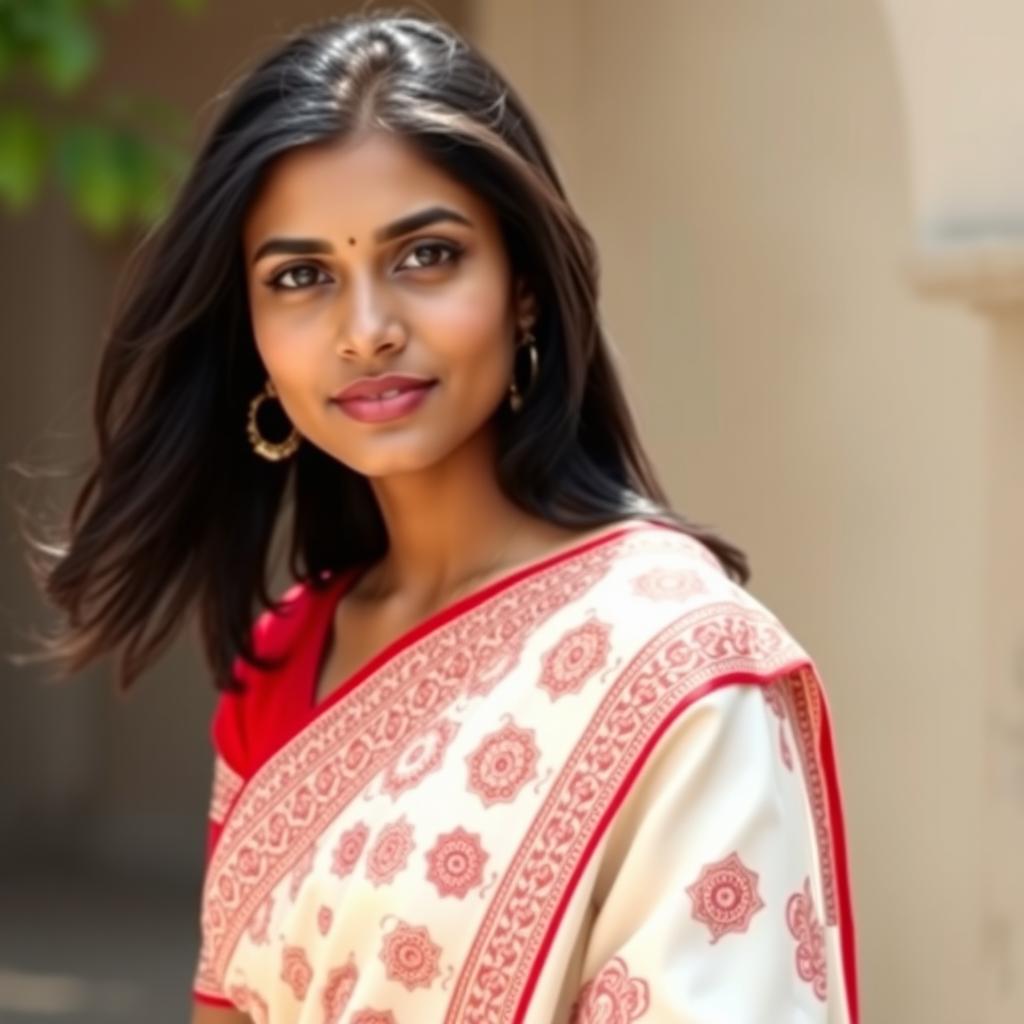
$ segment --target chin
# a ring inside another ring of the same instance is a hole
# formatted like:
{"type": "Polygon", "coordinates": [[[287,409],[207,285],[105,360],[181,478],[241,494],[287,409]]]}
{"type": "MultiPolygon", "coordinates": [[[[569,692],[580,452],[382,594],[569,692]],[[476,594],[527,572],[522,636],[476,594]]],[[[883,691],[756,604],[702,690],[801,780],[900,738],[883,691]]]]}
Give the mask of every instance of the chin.
{"type": "Polygon", "coordinates": [[[397,444],[389,451],[370,452],[365,449],[356,455],[347,458],[340,455],[334,456],[355,471],[370,479],[381,478],[423,471],[443,460],[447,451],[408,442],[404,444],[397,444]]]}

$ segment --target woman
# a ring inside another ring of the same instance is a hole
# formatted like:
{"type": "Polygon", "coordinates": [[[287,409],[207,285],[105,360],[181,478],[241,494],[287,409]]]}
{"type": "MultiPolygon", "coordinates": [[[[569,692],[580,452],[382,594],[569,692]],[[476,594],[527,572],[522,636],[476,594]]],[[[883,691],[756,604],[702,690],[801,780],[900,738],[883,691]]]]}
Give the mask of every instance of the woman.
{"type": "Polygon", "coordinates": [[[221,691],[212,726],[215,760],[193,1022],[420,1024],[427,1022],[846,1022],[856,1020],[854,945],[840,802],[825,699],[814,663],[774,616],[745,591],[746,558],[733,546],[671,512],[643,453],[597,313],[597,259],[523,102],[480,55],[445,26],[400,12],[381,12],[314,25],[288,39],[236,85],[168,216],[142,247],[107,338],[96,399],[99,460],[74,510],[70,543],[46,583],[70,624],[58,651],[72,667],[117,648],[125,684],[140,673],[197,599],[208,656],[221,691]],[[276,601],[267,582],[273,533],[289,528],[292,586],[276,601]]]}

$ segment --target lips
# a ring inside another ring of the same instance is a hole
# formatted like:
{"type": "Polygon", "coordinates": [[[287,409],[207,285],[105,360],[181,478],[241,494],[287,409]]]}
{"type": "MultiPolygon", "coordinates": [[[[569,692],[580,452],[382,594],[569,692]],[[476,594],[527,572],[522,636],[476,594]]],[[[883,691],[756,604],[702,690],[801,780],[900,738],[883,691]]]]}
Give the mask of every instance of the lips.
{"type": "Polygon", "coordinates": [[[410,391],[429,387],[436,382],[432,379],[408,375],[388,374],[382,376],[363,378],[352,383],[334,396],[334,401],[341,403],[357,399],[365,401],[385,401],[410,391]]]}
{"type": "Polygon", "coordinates": [[[335,404],[348,417],[364,424],[379,424],[402,419],[414,413],[424,402],[428,401],[428,396],[435,390],[436,382],[404,389],[396,388],[379,391],[372,397],[350,397],[335,404]]]}

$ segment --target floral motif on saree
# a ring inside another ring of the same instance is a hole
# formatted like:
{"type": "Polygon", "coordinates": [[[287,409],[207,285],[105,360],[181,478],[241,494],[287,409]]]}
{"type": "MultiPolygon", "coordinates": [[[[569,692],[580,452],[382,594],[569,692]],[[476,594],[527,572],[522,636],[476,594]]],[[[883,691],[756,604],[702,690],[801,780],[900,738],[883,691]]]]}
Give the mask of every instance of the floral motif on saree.
{"type": "Polygon", "coordinates": [[[724,860],[704,866],[699,877],[687,890],[693,901],[693,916],[709,927],[712,944],[729,932],[741,933],[746,931],[754,914],[765,906],[757,890],[758,874],[746,867],[734,851],[724,860]]]}
{"type": "MultiPolygon", "coordinates": [[[[295,657],[276,673],[253,674],[245,697],[223,696],[214,733],[221,769],[216,769],[195,998],[242,1008],[275,1024],[565,1023],[795,1019],[837,1024],[856,1022],[855,957],[843,827],[827,706],[814,663],[770,611],[726,577],[707,548],[674,528],[651,523],[617,528],[515,572],[444,609],[364,665],[317,707],[309,707],[311,663],[346,581],[292,590],[295,657]]],[[[286,628],[268,612],[256,632],[268,644],[286,628]]]]}

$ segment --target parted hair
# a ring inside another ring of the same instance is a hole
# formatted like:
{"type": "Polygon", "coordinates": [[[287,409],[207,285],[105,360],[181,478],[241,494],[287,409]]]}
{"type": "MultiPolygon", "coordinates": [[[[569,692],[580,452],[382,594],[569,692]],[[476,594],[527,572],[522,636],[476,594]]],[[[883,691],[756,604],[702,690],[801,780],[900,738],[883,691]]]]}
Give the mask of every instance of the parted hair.
{"type": "Polygon", "coordinates": [[[32,564],[45,594],[61,613],[59,628],[42,642],[39,656],[69,675],[104,654],[116,653],[118,684],[127,688],[175,635],[188,614],[197,613],[202,644],[217,687],[235,689],[234,659],[261,662],[252,649],[251,624],[259,609],[276,606],[270,590],[275,529],[283,523],[290,576],[316,586],[333,573],[383,556],[389,539],[368,479],[303,439],[293,458],[271,463],[253,454],[244,432],[248,403],[266,380],[248,316],[241,238],[245,214],[270,163],[286,152],[369,130],[393,133],[491,205],[513,270],[527,279],[536,298],[535,334],[542,369],[517,415],[503,403],[493,412],[500,486],[517,507],[562,526],[588,528],[633,516],[671,521],[709,547],[732,578],[746,584],[750,574],[743,551],[672,510],[641,443],[598,312],[598,257],[592,237],[573,210],[536,124],[515,90],[473,46],[442,21],[401,8],[328,19],[301,27],[236,79],[226,92],[166,215],[135,248],[119,282],[104,335],[93,395],[94,452],[56,538],[29,537],[32,564]]]}

